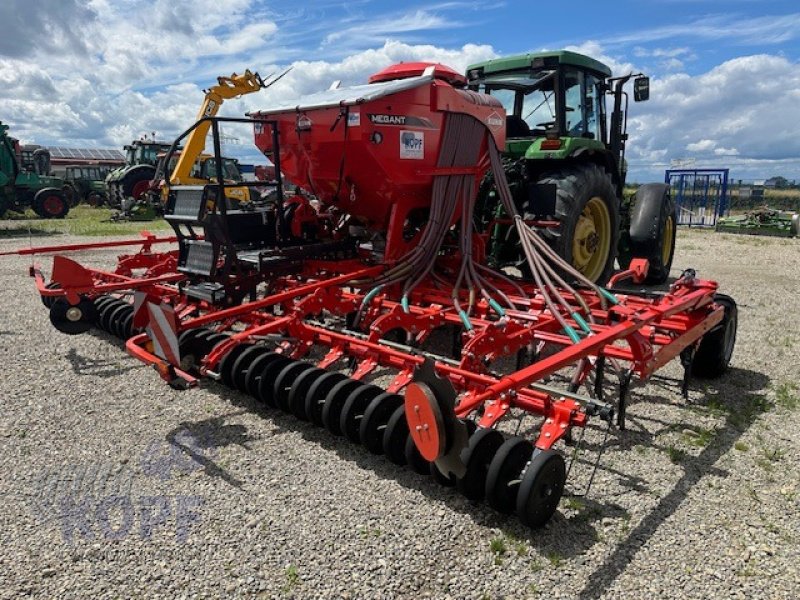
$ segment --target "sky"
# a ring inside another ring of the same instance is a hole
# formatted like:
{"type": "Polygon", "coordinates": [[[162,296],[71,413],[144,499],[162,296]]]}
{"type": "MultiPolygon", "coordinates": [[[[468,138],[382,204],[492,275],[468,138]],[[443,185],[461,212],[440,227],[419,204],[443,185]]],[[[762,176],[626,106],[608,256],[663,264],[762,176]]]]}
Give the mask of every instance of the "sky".
{"type": "MultiPolygon", "coordinates": [[[[195,0],[0,0],[0,118],[22,142],[47,145],[118,148],[150,131],[167,140],[190,126],[203,100],[203,91],[218,77],[249,68],[265,76],[293,69],[271,89],[225,103],[220,114],[236,116],[328,88],[337,79],[344,85],[364,83],[369,75],[395,62],[415,60],[439,61],[463,71],[468,64],[497,56],[565,48],[586,53],[608,64],[616,75],[642,71],[651,77],[651,101],[630,105],[629,181],[660,180],[673,159],[692,159],[697,167],[729,167],[734,179],[761,179],[776,175],[800,180],[800,4],[795,0],[640,0],[545,2],[539,0],[407,2],[360,0],[339,1],[195,0]]],[[[226,146],[225,153],[246,158],[256,156],[248,129],[232,129],[225,132],[240,139],[242,146],[226,146]]]]}

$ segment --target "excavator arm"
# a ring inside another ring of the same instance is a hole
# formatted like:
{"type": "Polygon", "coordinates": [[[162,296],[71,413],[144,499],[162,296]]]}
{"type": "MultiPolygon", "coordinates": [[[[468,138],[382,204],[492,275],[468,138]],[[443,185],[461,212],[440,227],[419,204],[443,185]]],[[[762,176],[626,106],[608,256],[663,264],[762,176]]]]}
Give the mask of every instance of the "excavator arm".
{"type": "MultiPolygon", "coordinates": [[[[235,73],[228,77],[218,77],[218,84],[206,91],[205,98],[196,120],[215,116],[224,100],[255,92],[265,87],[264,82],[258,74],[246,70],[244,74],[239,75],[235,73]]],[[[189,178],[195,161],[205,148],[205,142],[211,123],[207,121],[202,123],[190,133],[170,178],[170,185],[179,185],[184,180],[189,178]]]]}

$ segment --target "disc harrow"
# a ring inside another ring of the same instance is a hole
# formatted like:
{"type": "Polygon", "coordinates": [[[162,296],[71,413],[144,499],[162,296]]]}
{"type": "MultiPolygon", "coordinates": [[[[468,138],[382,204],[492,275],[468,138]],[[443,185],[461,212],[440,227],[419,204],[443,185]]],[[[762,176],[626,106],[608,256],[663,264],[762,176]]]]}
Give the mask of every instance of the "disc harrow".
{"type": "Polygon", "coordinates": [[[253,124],[257,144],[276,164],[275,200],[251,209],[229,210],[224,195],[226,184],[172,187],[167,218],[176,236],[161,241],[146,233],[142,240],[69,246],[71,252],[140,244],[139,252],[121,256],[114,271],[86,266],[58,254],[49,279],[38,266],[30,270],[56,329],[70,335],[96,327],[124,340],[127,353],[153,368],[171,386],[186,390],[206,378],[253,397],[265,410],[279,410],[326,430],[340,442],[362,444],[364,451],[425,476],[503,514],[515,513],[528,527],[544,526],[556,510],[591,421],[607,435],[612,426],[623,427],[629,385],[634,377],[642,382],[676,357],[684,367],[684,394],[692,376],[719,376],[726,370],[733,352],[737,322],[736,302],[688,269],[664,292],[623,290],[624,281],[639,285],[647,278],[648,262],[637,259],[603,286],[591,281],[555,254],[540,235],[541,225],[517,214],[496,148],[505,142],[499,102],[428,73],[407,80],[376,83],[352,97],[337,89],[310,100],[306,110],[295,105],[239,119],[203,118],[194,127],[210,121],[219,166],[219,121],[253,124]],[[486,232],[475,229],[474,213],[478,186],[490,167],[509,226],[516,228],[530,277],[495,271],[485,265],[486,232]],[[370,109],[380,112],[387,104],[415,115],[424,132],[385,128],[380,136],[359,135],[370,109]],[[284,197],[281,176],[283,164],[319,194],[313,205],[305,196],[284,197]],[[155,243],[177,243],[177,249],[153,252],[155,243]]]}

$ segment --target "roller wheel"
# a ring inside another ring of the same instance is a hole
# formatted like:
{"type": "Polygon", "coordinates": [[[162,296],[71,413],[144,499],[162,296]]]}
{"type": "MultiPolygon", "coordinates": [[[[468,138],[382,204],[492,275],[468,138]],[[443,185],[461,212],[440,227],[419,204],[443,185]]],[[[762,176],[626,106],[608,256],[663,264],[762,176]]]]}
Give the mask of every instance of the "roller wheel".
{"type": "Polygon", "coordinates": [[[309,420],[306,410],[306,401],[308,393],[311,387],[318,379],[326,374],[326,370],[316,367],[312,367],[299,375],[295,380],[291,386],[288,393],[288,406],[290,411],[300,420],[309,420]]]}
{"type": "Polygon", "coordinates": [[[85,298],[81,299],[78,304],[73,306],[69,304],[67,300],[63,298],[59,298],[52,305],[50,309],[50,318],[51,322],[56,329],[61,332],[70,335],[74,335],[86,332],[90,329],[96,318],[96,310],[93,302],[85,298]]]}
{"type": "Polygon", "coordinates": [[[220,361],[218,370],[222,381],[227,387],[232,388],[234,387],[234,379],[235,375],[234,371],[234,367],[237,360],[243,353],[251,347],[249,344],[239,344],[230,350],[220,361]]]}
{"type": "Polygon", "coordinates": [[[523,476],[516,502],[516,509],[519,519],[526,525],[533,528],[541,527],[550,519],[557,507],[564,490],[566,475],[565,461],[561,455],[552,450],[546,450],[535,453],[523,476]]]}
{"type": "Polygon", "coordinates": [[[500,447],[492,460],[487,474],[485,492],[487,502],[493,509],[504,514],[508,514],[514,511],[522,473],[526,465],[531,459],[534,449],[533,445],[527,440],[517,437],[513,437],[506,440],[500,447]]]}
{"type": "Polygon", "coordinates": [[[396,394],[385,392],[373,399],[367,407],[361,420],[359,432],[359,437],[362,444],[373,454],[382,454],[384,434],[389,420],[395,411],[404,404],[402,396],[396,394]]]}
{"type": "Polygon", "coordinates": [[[195,328],[181,333],[179,337],[180,365],[181,369],[188,371],[194,370],[199,364],[202,357],[201,350],[204,346],[206,339],[215,333],[207,328],[195,328]]]}
{"type": "Polygon", "coordinates": [[[360,426],[365,412],[370,403],[377,397],[383,394],[384,390],[376,386],[367,384],[362,384],[361,388],[354,390],[348,397],[342,410],[340,418],[340,428],[344,435],[350,440],[355,443],[360,443],[360,426]]]}
{"type": "Polygon", "coordinates": [[[279,374],[286,366],[294,363],[294,361],[282,355],[278,355],[278,358],[272,361],[262,370],[258,387],[256,398],[260,401],[271,407],[276,407],[276,402],[274,392],[274,385],[276,378],[279,374]]]}
{"type": "Polygon", "coordinates": [[[124,328],[124,322],[127,317],[133,315],[133,307],[129,304],[125,304],[121,309],[115,312],[112,318],[112,333],[119,338],[124,340],[127,339],[124,328]]]}
{"type": "Polygon", "coordinates": [[[400,406],[390,417],[387,423],[383,438],[383,451],[387,458],[395,464],[402,466],[407,464],[406,453],[406,444],[410,437],[404,406],[400,406]]]}
{"type": "Polygon", "coordinates": [[[258,345],[250,345],[239,356],[236,360],[233,366],[233,387],[242,392],[247,392],[246,379],[249,369],[257,358],[270,353],[270,349],[260,344],[258,345]]]}
{"type": "Polygon", "coordinates": [[[99,324],[100,328],[108,333],[111,333],[111,318],[116,310],[117,310],[121,307],[122,301],[118,299],[113,299],[115,300],[105,305],[103,309],[99,314],[99,324]]]}
{"type": "MultiPolygon", "coordinates": [[[[58,298],[54,296],[41,296],[41,299],[44,306],[49,309],[58,298]]],[[[45,289],[51,290],[60,289],[61,285],[56,282],[51,281],[45,285],[45,289]]]]}
{"type": "Polygon", "coordinates": [[[133,322],[134,316],[132,308],[123,318],[120,324],[119,328],[121,333],[121,337],[126,340],[133,336],[133,322]]]}
{"type": "Polygon", "coordinates": [[[265,368],[274,361],[283,358],[281,354],[274,352],[268,352],[265,354],[261,355],[254,359],[248,368],[245,377],[245,391],[253,397],[258,398],[258,388],[261,380],[261,376],[265,368]]]}
{"type": "Polygon", "coordinates": [[[94,301],[95,306],[99,315],[100,311],[110,302],[114,302],[115,298],[109,295],[102,295],[95,298],[94,301]]]}
{"type": "Polygon", "coordinates": [[[337,384],[348,379],[345,374],[334,372],[327,372],[315,380],[309,389],[305,401],[305,412],[308,417],[309,421],[318,426],[323,426],[323,421],[322,416],[326,398],[328,394],[333,388],[337,384]]]}
{"type": "Polygon", "coordinates": [[[457,485],[459,491],[471,501],[478,502],[484,498],[487,476],[490,465],[496,453],[504,441],[503,435],[498,431],[488,428],[477,430],[475,434],[470,437],[469,444],[460,456],[466,467],[466,471],[463,477],[458,480],[457,485]]]}
{"type": "Polygon", "coordinates": [[[300,361],[292,361],[292,363],[284,367],[278,375],[274,382],[273,389],[273,396],[277,407],[285,412],[289,412],[289,393],[293,384],[300,375],[306,371],[313,368],[311,364],[300,361]]]}
{"type": "Polygon", "coordinates": [[[338,436],[342,435],[342,431],[340,427],[340,419],[343,408],[350,394],[363,385],[361,382],[349,378],[336,384],[327,395],[323,406],[322,419],[324,427],[332,434],[338,436]]]}
{"type": "Polygon", "coordinates": [[[218,345],[228,339],[227,335],[222,333],[212,332],[212,334],[204,338],[201,357],[205,357],[218,345]]]}
{"type": "Polygon", "coordinates": [[[411,469],[417,473],[423,475],[430,475],[430,464],[420,453],[413,440],[409,434],[406,440],[404,451],[406,462],[411,469]]]}

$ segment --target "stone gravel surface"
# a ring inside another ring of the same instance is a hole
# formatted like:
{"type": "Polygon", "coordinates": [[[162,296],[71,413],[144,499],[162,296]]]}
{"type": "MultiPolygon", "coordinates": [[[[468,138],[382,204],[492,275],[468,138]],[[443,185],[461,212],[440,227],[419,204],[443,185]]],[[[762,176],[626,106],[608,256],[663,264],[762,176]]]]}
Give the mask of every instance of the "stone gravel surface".
{"type": "MultiPolygon", "coordinates": [[[[720,381],[693,381],[688,401],[679,395],[680,366],[674,362],[652,381],[634,387],[626,431],[611,431],[589,498],[565,497],[550,524],[534,532],[433,482],[284,414],[262,411],[249,398],[210,382],[186,393],[169,389],[152,370],[124,354],[121,342],[99,332],[69,337],[54,331],[26,273],[29,258],[0,257],[0,399],[0,598],[239,598],[721,598],[796,599],[800,594],[800,455],[798,370],[800,363],[800,241],[680,231],[673,275],[688,266],[717,281],[739,304],[739,338],[730,370],[720,381]]],[[[598,426],[588,428],[585,460],[576,465],[567,484],[577,493],[586,481],[604,431],[598,426]]],[[[0,251],[27,244],[27,239],[0,238],[0,251]]],[[[35,239],[36,245],[74,241],[61,236],[35,239]]],[[[115,251],[91,255],[98,261],[114,261],[115,251]]]]}

